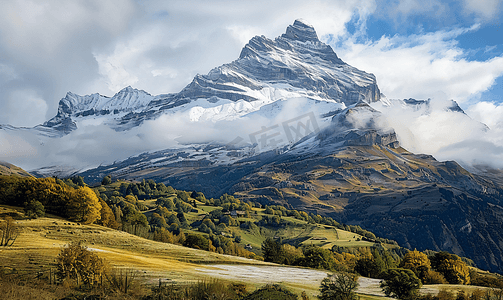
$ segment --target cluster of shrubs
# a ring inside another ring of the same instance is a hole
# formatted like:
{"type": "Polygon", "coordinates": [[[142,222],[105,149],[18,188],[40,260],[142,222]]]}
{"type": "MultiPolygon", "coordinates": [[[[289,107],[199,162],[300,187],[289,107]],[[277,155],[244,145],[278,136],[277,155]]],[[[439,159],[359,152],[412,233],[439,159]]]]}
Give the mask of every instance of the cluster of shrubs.
{"type": "MultiPolygon", "coordinates": [[[[290,210],[280,205],[266,205],[264,213],[276,216],[290,216],[300,220],[303,220],[309,223],[313,224],[317,224],[333,226],[339,229],[351,232],[360,235],[370,241],[374,241],[382,243],[391,244],[397,245],[396,241],[391,240],[383,238],[379,238],[375,236],[372,232],[366,230],[357,225],[349,225],[341,224],[336,221],[332,218],[327,216],[321,216],[316,214],[310,213],[303,211],[294,210],[290,210]]],[[[270,217],[267,221],[277,227],[282,225],[281,220],[275,219],[272,223],[270,217]]],[[[282,223],[285,225],[292,225],[287,223],[282,223]]]]}
{"type": "Polygon", "coordinates": [[[362,276],[373,277],[380,277],[372,275],[378,274],[387,269],[396,267],[401,257],[407,249],[399,248],[388,250],[379,243],[375,243],[373,247],[356,247],[348,248],[335,246],[331,249],[327,249],[312,245],[298,247],[285,243],[278,239],[268,238],[262,244],[262,252],[265,261],[284,264],[308,267],[334,271],[342,271],[361,274],[362,276]]]}

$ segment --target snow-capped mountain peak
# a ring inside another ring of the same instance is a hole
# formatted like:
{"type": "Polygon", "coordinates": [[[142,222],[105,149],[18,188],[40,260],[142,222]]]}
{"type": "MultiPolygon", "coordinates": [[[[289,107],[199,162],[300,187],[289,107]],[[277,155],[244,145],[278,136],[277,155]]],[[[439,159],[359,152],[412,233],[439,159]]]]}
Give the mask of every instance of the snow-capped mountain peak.
{"type": "Polygon", "coordinates": [[[294,24],[287,27],[286,33],[281,36],[281,37],[289,39],[296,40],[303,42],[311,41],[312,42],[319,42],[319,40],[314,27],[307,23],[302,19],[298,19],[294,21],[294,24]]]}
{"type": "Polygon", "coordinates": [[[128,130],[143,123],[144,121],[179,112],[186,112],[190,121],[209,120],[213,121],[232,120],[245,116],[249,113],[270,111],[261,107],[277,102],[292,99],[307,99],[314,107],[322,103],[321,107],[331,110],[363,101],[370,103],[380,100],[380,92],[374,75],[357,69],[343,62],[330,46],[320,41],[314,28],[301,19],[288,26],[285,33],[273,40],[263,36],[256,36],[245,45],[238,59],[213,69],[206,75],[197,75],[180,93],[154,96],[144,91],[127,86],[112,97],[108,97],[97,94],[82,96],[70,92],[60,101],[57,115],[41,127],[59,132],[56,136],[64,135],[76,129],[81,121],[94,118],[93,124],[106,124],[116,130],[128,130]]]}

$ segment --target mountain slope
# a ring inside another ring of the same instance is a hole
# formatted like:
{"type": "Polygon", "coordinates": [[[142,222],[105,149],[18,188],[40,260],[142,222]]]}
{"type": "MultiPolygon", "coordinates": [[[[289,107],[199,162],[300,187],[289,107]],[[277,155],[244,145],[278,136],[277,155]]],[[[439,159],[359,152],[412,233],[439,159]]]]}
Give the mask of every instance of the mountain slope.
{"type": "Polygon", "coordinates": [[[32,175],[23,169],[11,164],[0,160],[0,175],[16,175],[26,177],[31,177],[32,175]]]}
{"type": "Polygon", "coordinates": [[[501,272],[503,264],[503,250],[501,228],[503,224],[503,188],[495,181],[472,174],[453,161],[440,162],[428,155],[416,155],[400,147],[394,131],[383,123],[380,114],[365,103],[359,103],[335,114],[330,125],[319,132],[308,135],[290,147],[280,150],[268,151],[255,155],[246,155],[243,149],[228,151],[225,146],[201,147],[199,151],[187,149],[169,154],[165,152],[147,153],[110,166],[105,166],[82,173],[87,179],[96,181],[108,174],[124,179],[151,178],[182,189],[202,191],[208,196],[217,197],[225,193],[233,194],[241,199],[248,199],[266,204],[277,203],[285,206],[325,215],[329,215],[344,223],[360,225],[384,237],[396,240],[400,245],[420,249],[446,250],[473,259],[480,268],[501,272]],[[217,153],[223,155],[232,153],[234,160],[229,160],[225,163],[215,158],[217,153]],[[480,244],[489,245],[481,250],[480,244]],[[210,158],[204,158],[205,151],[210,158]]]}

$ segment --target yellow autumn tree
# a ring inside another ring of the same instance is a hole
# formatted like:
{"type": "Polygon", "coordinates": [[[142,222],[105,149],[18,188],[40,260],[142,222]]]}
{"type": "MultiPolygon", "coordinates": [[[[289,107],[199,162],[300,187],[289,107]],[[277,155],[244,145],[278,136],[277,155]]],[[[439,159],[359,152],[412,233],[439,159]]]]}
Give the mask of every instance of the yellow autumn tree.
{"type": "Polygon", "coordinates": [[[99,199],[94,192],[94,191],[87,187],[81,187],[81,188],[74,190],[67,204],[67,212],[69,219],[76,222],[80,222],[84,224],[91,224],[100,219],[102,206],[99,199]]]}
{"type": "Polygon", "coordinates": [[[406,253],[401,262],[399,266],[400,268],[409,269],[413,271],[418,278],[424,282],[425,277],[427,273],[431,268],[431,263],[427,255],[421,252],[416,250],[406,253]]]}
{"type": "Polygon", "coordinates": [[[104,226],[111,228],[116,229],[120,226],[119,225],[116,221],[114,213],[110,207],[106,204],[107,203],[100,198],[99,197],[99,201],[101,205],[100,218],[98,222],[97,223],[104,226]]]}
{"type": "Polygon", "coordinates": [[[431,257],[431,261],[433,269],[438,272],[442,274],[447,281],[451,284],[470,284],[470,274],[469,269],[465,262],[463,262],[459,256],[445,252],[439,252],[431,257]]]}
{"type": "Polygon", "coordinates": [[[92,285],[100,281],[105,272],[106,268],[105,262],[99,257],[81,244],[81,242],[73,242],[63,248],[57,257],[58,269],[57,274],[62,279],[68,278],[75,279],[79,283],[81,282],[85,284],[92,285]]]}

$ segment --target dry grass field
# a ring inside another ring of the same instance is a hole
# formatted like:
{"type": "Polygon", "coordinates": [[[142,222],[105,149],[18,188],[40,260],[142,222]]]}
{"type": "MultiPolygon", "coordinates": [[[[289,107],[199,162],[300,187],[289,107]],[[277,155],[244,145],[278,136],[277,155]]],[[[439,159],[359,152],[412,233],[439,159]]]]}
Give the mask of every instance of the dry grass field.
{"type": "MultiPolygon", "coordinates": [[[[13,246],[0,248],[0,268],[7,272],[13,272],[24,278],[46,278],[56,270],[56,258],[63,247],[73,241],[82,241],[88,248],[104,259],[110,266],[133,270],[138,274],[138,279],[146,285],[154,286],[161,282],[171,284],[183,284],[216,278],[221,280],[245,283],[252,290],[265,284],[279,282],[297,293],[305,291],[312,297],[318,294],[319,284],[326,275],[324,271],[275,265],[270,263],[193,249],[171,244],[156,242],[126,233],[95,225],[83,225],[52,216],[31,220],[16,219],[20,233],[13,246]]],[[[0,216],[8,214],[22,216],[20,208],[0,206],[0,216]]],[[[364,295],[362,299],[371,299],[364,295]]]]}
{"type": "MultiPolygon", "coordinates": [[[[147,286],[154,286],[160,282],[172,284],[183,284],[211,279],[244,283],[252,290],[268,283],[280,283],[299,294],[304,290],[312,299],[318,294],[320,281],[327,275],[325,271],[276,265],[270,263],[193,249],[171,244],[156,242],[126,233],[95,225],[83,225],[52,216],[31,220],[17,219],[16,223],[20,233],[12,247],[0,247],[0,269],[8,273],[15,273],[26,279],[46,278],[56,270],[56,259],[63,246],[73,241],[81,241],[111,266],[135,271],[139,280],[147,286]]],[[[358,292],[362,299],[385,299],[379,287],[379,280],[364,278],[359,278],[360,285],[358,292]]],[[[477,287],[462,286],[437,285],[422,287],[422,293],[437,293],[441,288],[456,292],[461,289],[472,290],[477,287]]],[[[19,208],[0,206],[0,216],[11,215],[21,217],[23,213],[19,208]]],[[[47,299],[34,290],[25,290],[26,293],[35,295],[33,299],[47,299]]],[[[337,232],[338,238],[350,241],[355,236],[344,236],[349,233],[337,232]]]]}

